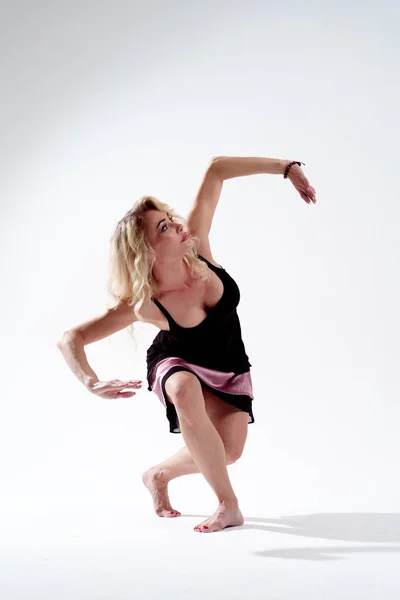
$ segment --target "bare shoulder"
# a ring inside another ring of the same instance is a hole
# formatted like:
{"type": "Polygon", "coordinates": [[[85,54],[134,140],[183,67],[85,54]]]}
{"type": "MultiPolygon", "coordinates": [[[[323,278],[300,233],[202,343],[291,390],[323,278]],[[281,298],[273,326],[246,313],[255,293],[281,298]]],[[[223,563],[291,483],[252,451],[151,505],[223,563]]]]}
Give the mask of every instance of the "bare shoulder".
{"type": "Polygon", "coordinates": [[[150,298],[150,300],[145,301],[138,311],[139,314],[143,322],[154,325],[160,329],[165,326],[165,318],[160,312],[160,311],[154,302],[150,298]]]}

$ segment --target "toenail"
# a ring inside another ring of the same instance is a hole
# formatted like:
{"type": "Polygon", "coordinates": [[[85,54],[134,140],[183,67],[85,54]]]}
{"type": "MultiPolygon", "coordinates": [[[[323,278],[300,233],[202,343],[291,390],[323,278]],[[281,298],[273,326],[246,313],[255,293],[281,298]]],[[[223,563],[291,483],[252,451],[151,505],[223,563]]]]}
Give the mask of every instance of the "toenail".
{"type": "Polygon", "coordinates": [[[208,529],[208,526],[202,526],[206,529],[208,529]]]}

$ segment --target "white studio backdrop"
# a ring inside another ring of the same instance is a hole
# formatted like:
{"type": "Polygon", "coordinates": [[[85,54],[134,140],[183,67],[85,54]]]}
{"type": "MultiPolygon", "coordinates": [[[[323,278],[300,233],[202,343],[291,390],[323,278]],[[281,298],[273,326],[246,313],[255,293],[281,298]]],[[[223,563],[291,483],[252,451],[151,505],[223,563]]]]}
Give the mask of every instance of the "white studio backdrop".
{"type": "MultiPolygon", "coordinates": [[[[109,401],[90,394],[70,371],[55,343],[65,330],[105,310],[108,242],[116,223],[142,194],[156,195],[186,217],[211,156],[260,156],[299,160],[317,195],[317,205],[306,205],[290,182],[277,175],[257,175],[225,181],[210,236],[213,256],[237,281],[242,295],[238,309],[246,351],[252,365],[255,423],[249,426],[248,440],[241,460],[229,468],[233,485],[247,515],[281,512],[396,512],[400,504],[398,476],[400,411],[399,404],[400,207],[398,186],[399,76],[398,3],[382,3],[258,2],[239,2],[77,2],[5,3],[1,10],[1,219],[3,408],[0,428],[2,499],[5,509],[32,513],[62,504],[69,507],[109,503],[151,513],[151,500],[140,479],[142,472],[183,447],[183,436],[170,434],[163,406],[147,388],[145,354],[158,330],[150,325],[135,324],[137,346],[125,331],[85,348],[89,362],[100,379],[143,379],[143,388],[132,398],[109,401]]],[[[171,482],[172,505],[181,511],[215,511],[215,495],[201,475],[191,475],[171,482]]]]}

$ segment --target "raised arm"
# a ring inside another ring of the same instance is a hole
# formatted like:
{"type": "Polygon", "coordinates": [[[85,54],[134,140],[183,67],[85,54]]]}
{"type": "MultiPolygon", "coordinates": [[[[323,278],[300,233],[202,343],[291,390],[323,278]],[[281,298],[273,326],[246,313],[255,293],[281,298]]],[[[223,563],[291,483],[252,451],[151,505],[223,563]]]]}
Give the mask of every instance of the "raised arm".
{"type": "Polygon", "coordinates": [[[302,198],[309,204],[312,202],[316,204],[316,194],[315,190],[310,184],[307,178],[301,168],[301,164],[297,161],[293,161],[279,158],[253,157],[237,157],[221,156],[219,157],[214,157],[212,162],[214,171],[218,174],[222,181],[232,178],[257,174],[280,174],[289,179],[302,198]]]}
{"type": "Polygon", "coordinates": [[[308,204],[317,202],[315,190],[311,185],[297,162],[278,158],[217,156],[212,158],[205,172],[198,191],[195,197],[186,220],[191,234],[199,237],[201,244],[199,251],[204,255],[211,256],[208,238],[216,209],[220,199],[224,180],[257,174],[280,174],[289,179],[300,195],[308,204]]]}

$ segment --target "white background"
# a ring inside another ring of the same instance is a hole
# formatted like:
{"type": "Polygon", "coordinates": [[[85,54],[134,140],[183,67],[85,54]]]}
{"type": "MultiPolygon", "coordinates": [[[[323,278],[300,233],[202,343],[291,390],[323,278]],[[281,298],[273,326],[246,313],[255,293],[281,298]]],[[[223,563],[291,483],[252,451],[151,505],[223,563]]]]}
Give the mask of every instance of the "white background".
{"type": "Polygon", "coordinates": [[[212,593],[213,598],[320,598],[397,598],[400,531],[399,442],[400,411],[399,360],[400,250],[399,231],[399,5],[395,2],[336,2],[196,1],[4,2],[0,14],[1,73],[1,247],[2,315],[1,522],[0,597],[9,599],[192,598],[212,593]],[[207,536],[195,533],[192,528],[216,510],[217,498],[201,474],[179,478],[169,484],[172,506],[183,513],[179,519],[160,519],[154,514],[151,498],[141,481],[141,472],[182,448],[183,436],[170,434],[163,406],[147,388],[145,354],[158,330],[150,325],[135,325],[136,346],[126,330],[85,348],[90,364],[101,379],[144,379],[143,388],[134,397],[110,402],[89,393],[68,368],[55,344],[64,331],[104,311],[107,299],[105,286],[109,239],[117,222],[142,194],[156,195],[186,217],[211,156],[266,156],[300,161],[317,194],[317,205],[307,205],[289,181],[278,175],[257,175],[225,181],[210,236],[213,256],[235,279],[242,292],[238,312],[253,379],[255,423],[250,425],[243,457],[228,469],[245,518],[245,527],[207,536]]]}

